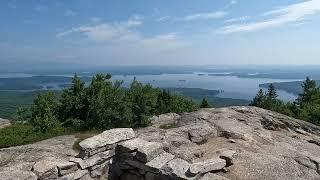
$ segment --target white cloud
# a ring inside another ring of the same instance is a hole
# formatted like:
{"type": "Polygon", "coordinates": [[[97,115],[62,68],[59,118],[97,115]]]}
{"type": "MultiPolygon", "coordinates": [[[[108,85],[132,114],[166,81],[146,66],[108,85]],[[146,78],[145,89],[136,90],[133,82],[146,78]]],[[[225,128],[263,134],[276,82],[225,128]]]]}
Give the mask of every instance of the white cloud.
{"type": "Polygon", "coordinates": [[[68,17],[74,16],[78,15],[76,14],[78,13],[70,9],[67,9],[64,14],[64,15],[68,17]]]}
{"type": "Polygon", "coordinates": [[[216,19],[220,18],[225,17],[228,13],[224,11],[216,11],[216,12],[200,13],[198,13],[190,15],[184,17],[183,20],[187,21],[200,20],[216,19]]]}
{"type": "Polygon", "coordinates": [[[164,16],[162,17],[161,17],[155,20],[158,22],[161,22],[166,21],[170,19],[170,16],[164,16]]]}
{"type": "Polygon", "coordinates": [[[85,36],[90,40],[92,40],[98,42],[103,42],[122,39],[123,38],[128,39],[129,37],[132,38],[136,36],[134,32],[131,31],[131,28],[138,26],[142,24],[141,17],[139,16],[134,16],[125,21],[126,22],[106,23],[102,23],[91,25],[84,25],[77,27],[71,28],[70,30],[57,34],[57,37],[60,38],[70,35],[80,35],[85,36]]]}
{"type": "Polygon", "coordinates": [[[167,34],[162,34],[154,36],[154,37],[142,39],[140,41],[141,46],[145,48],[152,49],[159,51],[164,51],[178,48],[183,47],[186,45],[185,42],[180,41],[177,35],[177,33],[165,33],[167,34]]]}
{"type": "Polygon", "coordinates": [[[232,5],[239,3],[235,0],[233,0],[229,3],[232,5]]]}
{"type": "Polygon", "coordinates": [[[66,42],[71,41],[75,42],[76,41],[86,43],[83,39],[84,37],[87,42],[96,43],[100,47],[105,47],[109,45],[108,49],[110,50],[110,48],[119,50],[126,49],[137,51],[143,50],[145,54],[146,53],[156,53],[173,50],[182,47],[187,44],[179,38],[176,33],[166,33],[150,36],[145,36],[138,32],[136,28],[142,24],[141,17],[137,16],[133,16],[126,21],[122,22],[104,23],[85,25],[80,26],[72,28],[70,30],[56,34],[57,38],[64,40],[66,42]]]}
{"type": "Polygon", "coordinates": [[[243,16],[241,17],[229,19],[224,21],[225,23],[229,23],[242,22],[246,21],[251,18],[248,16],[243,16]]]}
{"type": "Polygon", "coordinates": [[[143,16],[137,15],[133,15],[135,16],[130,17],[126,23],[124,24],[128,27],[131,27],[138,26],[142,24],[143,16]]]}
{"type": "Polygon", "coordinates": [[[231,0],[224,8],[226,9],[238,3],[239,2],[235,0],[231,0]]]}
{"type": "Polygon", "coordinates": [[[310,0],[295,4],[294,4],[274,10],[264,13],[262,14],[265,16],[270,18],[268,19],[251,23],[241,24],[235,24],[223,27],[221,30],[222,33],[226,33],[226,34],[230,33],[243,32],[251,32],[256,31],[277,27],[291,23],[295,23],[303,21],[306,17],[314,15],[320,12],[320,1],[318,0],[310,0]],[[268,17],[271,16],[273,17],[268,17]]]}

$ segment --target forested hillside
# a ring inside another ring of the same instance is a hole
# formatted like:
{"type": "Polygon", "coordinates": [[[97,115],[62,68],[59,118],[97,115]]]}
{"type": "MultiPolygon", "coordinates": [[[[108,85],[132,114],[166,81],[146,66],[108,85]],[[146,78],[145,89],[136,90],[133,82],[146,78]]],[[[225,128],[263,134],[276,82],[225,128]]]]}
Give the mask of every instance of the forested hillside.
{"type": "Polygon", "coordinates": [[[275,84],[269,84],[269,88],[267,92],[263,92],[261,88],[252,102],[251,105],[271,110],[278,112],[300,119],[308,121],[315,124],[320,125],[320,89],[315,80],[311,80],[308,76],[305,81],[301,83],[301,87],[295,87],[295,89],[300,88],[302,89],[297,98],[294,102],[288,102],[286,103],[278,99],[276,88],[275,84]]]}

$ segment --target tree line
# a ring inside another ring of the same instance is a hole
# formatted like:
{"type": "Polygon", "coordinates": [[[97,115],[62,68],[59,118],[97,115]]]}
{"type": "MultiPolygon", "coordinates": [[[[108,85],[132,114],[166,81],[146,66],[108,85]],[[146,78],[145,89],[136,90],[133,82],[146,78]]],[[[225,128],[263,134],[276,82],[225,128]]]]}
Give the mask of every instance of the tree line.
{"type": "Polygon", "coordinates": [[[302,83],[302,87],[303,91],[299,94],[297,99],[292,102],[285,102],[278,99],[278,95],[275,86],[272,84],[269,85],[267,92],[264,92],[261,88],[257,94],[254,98],[250,105],[255,106],[274,111],[296,118],[308,121],[315,124],[320,125],[320,89],[317,85],[315,81],[307,77],[305,81],[302,83]]]}
{"type": "Polygon", "coordinates": [[[200,107],[203,108],[210,107],[210,104],[204,99],[200,106],[190,99],[177,94],[172,93],[167,90],[163,90],[155,88],[148,84],[143,84],[134,79],[130,86],[126,88],[122,86],[123,81],[111,81],[111,74],[96,74],[92,79],[91,84],[85,84],[76,74],[73,79],[70,88],[64,89],[60,98],[52,92],[47,92],[36,97],[31,108],[31,114],[29,121],[36,131],[45,132],[58,126],[75,129],[80,131],[84,130],[101,129],[108,129],[122,127],[144,127],[150,124],[149,118],[153,115],[157,115],[172,112],[188,112],[196,110],[200,107]]]}

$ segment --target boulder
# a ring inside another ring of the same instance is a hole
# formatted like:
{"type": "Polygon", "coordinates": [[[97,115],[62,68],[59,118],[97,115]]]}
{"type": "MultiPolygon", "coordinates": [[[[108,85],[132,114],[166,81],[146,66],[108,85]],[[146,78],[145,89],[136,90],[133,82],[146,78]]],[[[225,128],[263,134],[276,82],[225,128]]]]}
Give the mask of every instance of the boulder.
{"type": "Polygon", "coordinates": [[[226,165],[226,160],[219,158],[214,158],[203,162],[194,163],[190,165],[189,172],[192,175],[194,175],[206,173],[212,171],[220,170],[224,168],[226,165]]]}
{"type": "Polygon", "coordinates": [[[63,176],[64,175],[69,174],[76,171],[77,169],[78,171],[78,165],[76,163],[72,162],[61,162],[57,164],[57,165],[59,176],[63,176]]]}
{"type": "Polygon", "coordinates": [[[155,168],[160,169],[168,162],[174,159],[175,156],[169,153],[165,152],[161,154],[155,158],[151,161],[146,164],[148,166],[155,168]]]}
{"type": "Polygon", "coordinates": [[[54,179],[58,178],[58,170],[57,165],[61,163],[61,160],[49,157],[39,161],[33,166],[33,171],[39,178],[40,179],[54,179]]]}
{"type": "Polygon", "coordinates": [[[110,160],[111,157],[115,155],[115,150],[108,150],[106,151],[105,151],[90,157],[87,159],[83,159],[85,160],[78,158],[70,158],[70,161],[73,162],[78,163],[80,165],[81,169],[86,169],[86,168],[101,164],[105,162],[110,160]]]}
{"type": "Polygon", "coordinates": [[[119,144],[116,148],[117,154],[118,152],[121,153],[129,153],[137,151],[138,149],[142,147],[146,144],[148,143],[148,141],[138,138],[134,138],[136,139],[133,139],[119,143],[119,144]]]}
{"type": "Polygon", "coordinates": [[[230,166],[234,163],[233,160],[234,157],[236,153],[236,151],[230,150],[225,150],[227,151],[223,151],[220,155],[220,158],[226,160],[226,166],[230,166]]]}
{"type": "Polygon", "coordinates": [[[152,160],[160,154],[164,152],[163,149],[163,145],[161,143],[155,142],[148,142],[142,147],[137,150],[136,155],[137,160],[142,161],[140,162],[146,163],[152,160]]]}
{"type": "Polygon", "coordinates": [[[104,132],[100,134],[84,140],[78,144],[81,146],[80,156],[83,158],[87,158],[93,155],[106,150],[114,147],[113,145],[119,142],[134,138],[135,136],[133,129],[129,128],[120,128],[116,129],[113,129],[105,131],[104,132]],[[112,147],[107,147],[110,146],[112,147]]]}
{"type": "Polygon", "coordinates": [[[146,163],[150,161],[163,152],[163,147],[162,143],[154,142],[149,142],[139,138],[134,139],[130,140],[129,140],[119,144],[119,145],[116,150],[117,152],[122,153],[127,153],[136,152],[135,158],[140,161],[144,163],[146,163]]]}
{"type": "Polygon", "coordinates": [[[188,179],[188,176],[187,178],[186,173],[190,166],[190,164],[186,161],[182,159],[176,158],[178,159],[174,159],[168,162],[167,164],[163,169],[165,173],[170,174],[175,178],[178,179],[188,179]]]}
{"type": "Polygon", "coordinates": [[[204,143],[212,136],[217,136],[217,130],[209,125],[210,124],[194,124],[196,125],[191,125],[189,130],[188,131],[189,135],[189,139],[191,142],[199,144],[204,143]]]}

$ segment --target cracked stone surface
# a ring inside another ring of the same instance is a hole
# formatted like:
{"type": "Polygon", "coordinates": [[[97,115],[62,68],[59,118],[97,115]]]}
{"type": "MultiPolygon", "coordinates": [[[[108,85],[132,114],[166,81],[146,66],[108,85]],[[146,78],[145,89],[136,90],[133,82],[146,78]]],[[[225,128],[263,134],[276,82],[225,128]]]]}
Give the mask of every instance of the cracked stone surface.
{"type": "MultiPolygon", "coordinates": [[[[123,153],[123,158],[127,154],[130,159],[131,166],[135,166],[135,169],[124,171],[117,169],[122,174],[121,178],[134,179],[144,178],[165,179],[172,175],[178,179],[238,179],[253,180],[257,179],[270,180],[309,180],[320,179],[320,128],[307,122],[295,119],[270,111],[254,107],[237,106],[233,107],[202,109],[195,112],[176,114],[168,114],[157,116],[152,118],[153,126],[137,129],[133,131],[127,129],[120,133],[121,130],[113,130],[117,133],[111,133],[98,136],[96,143],[94,139],[87,140],[82,144],[87,156],[81,160],[86,161],[94,160],[88,165],[99,164],[87,168],[98,169],[109,163],[108,154],[105,160],[100,163],[101,153],[117,146],[123,153]],[[177,127],[170,129],[164,129],[158,128],[163,124],[175,123],[177,127]],[[195,169],[195,176],[189,176],[188,172],[193,164],[198,165],[195,169]],[[220,163],[218,168],[208,161],[213,159],[220,163]],[[117,145],[107,146],[111,143],[121,143],[117,145]],[[139,167],[141,171],[134,171],[139,167]],[[163,175],[157,176],[160,171],[163,175]],[[111,134],[113,138],[109,138],[111,134]]],[[[75,158],[78,154],[71,149],[76,138],[72,136],[61,136],[34,144],[9,148],[0,149],[0,179],[37,179],[37,172],[51,172],[56,173],[54,166],[50,168],[50,162],[43,162],[48,156],[63,162],[58,166],[66,178],[72,179],[76,178],[89,179],[90,175],[99,176],[99,171],[91,172],[80,168],[76,169],[73,163],[66,163],[71,157],[75,158]],[[48,165],[43,171],[41,163],[48,165]]]]}

